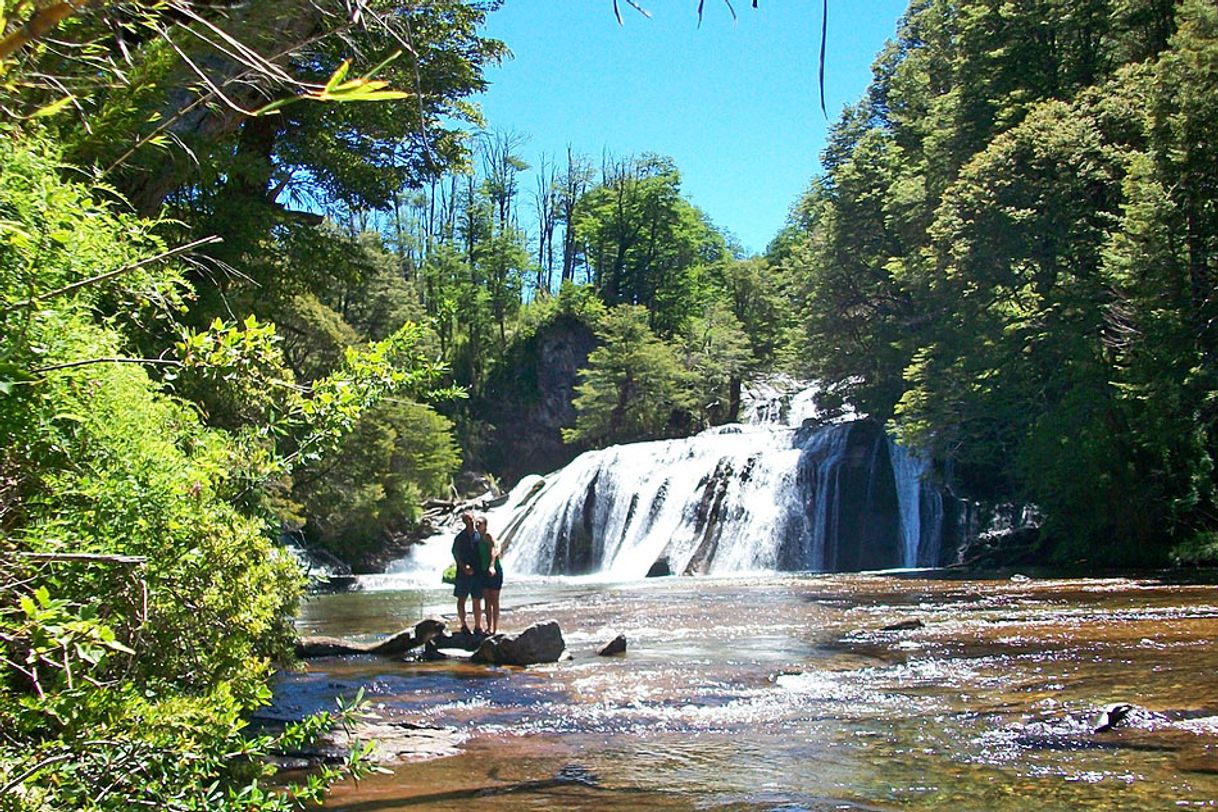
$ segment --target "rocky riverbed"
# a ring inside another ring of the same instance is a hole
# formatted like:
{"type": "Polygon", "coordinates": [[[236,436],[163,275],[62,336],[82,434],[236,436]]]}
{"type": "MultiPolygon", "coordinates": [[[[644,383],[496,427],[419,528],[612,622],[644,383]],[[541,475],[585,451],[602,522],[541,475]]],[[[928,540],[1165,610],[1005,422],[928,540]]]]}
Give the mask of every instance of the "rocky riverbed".
{"type": "MultiPolygon", "coordinates": [[[[522,667],[477,664],[464,659],[414,663],[360,654],[315,661],[281,681],[277,705],[299,712],[325,708],[362,688],[380,722],[408,735],[389,747],[395,772],[337,788],[328,806],[348,810],[445,809],[471,796],[490,809],[690,809],[725,805],[731,808],[1092,809],[1204,806],[1218,798],[1218,651],[1218,587],[1171,583],[1159,578],[1075,579],[1005,578],[956,580],[907,576],[858,575],[713,579],[668,578],[618,585],[556,581],[515,584],[503,621],[512,632],[552,618],[560,624],[567,652],[558,662],[522,667]],[[1100,711],[1116,701],[1133,706],[1120,724],[1097,732],[1100,711]],[[620,633],[630,641],[624,654],[600,658],[596,653],[620,633]]],[[[314,599],[299,621],[304,632],[376,638],[398,630],[405,609],[442,608],[449,600],[441,591],[394,590],[383,579],[365,593],[314,599]]]]}

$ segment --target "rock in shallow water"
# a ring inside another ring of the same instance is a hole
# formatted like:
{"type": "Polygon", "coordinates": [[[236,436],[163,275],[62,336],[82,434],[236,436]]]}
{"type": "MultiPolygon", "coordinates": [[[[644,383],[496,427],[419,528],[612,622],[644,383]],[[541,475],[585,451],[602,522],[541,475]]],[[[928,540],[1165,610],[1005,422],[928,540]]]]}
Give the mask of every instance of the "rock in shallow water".
{"type": "Polygon", "coordinates": [[[1107,731],[1122,724],[1136,708],[1133,704],[1125,702],[1118,702],[1109,705],[1102,709],[1093,726],[1093,732],[1098,733],[1107,731]]]}
{"type": "Polygon", "coordinates": [[[625,653],[627,648],[627,642],[624,635],[619,635],[598,651],[598,656],[612,656],[625,653]]]}
{"type": "Polygon", "coordinates": [[[323,636],[304,636],[297,642],[296,653],[299,658],[306,659],[320,657],[362,654],[386,657],[397,657],[412,649],[424,645],[443,632],[444,622],[436,619],[426,619],[416,624],[412,629],[403,630],[384,639],[373,643],[364,643],[323,636]]]}
{"type": "Polygon", "coordinates": [[[471,661],[499,665],[516,665],[520,666],[558,661],[565,649],[565,643],[557,621],[546,621],[529,627],[516,635],[498,635],[485,639],[472,656],[471,661]]]}

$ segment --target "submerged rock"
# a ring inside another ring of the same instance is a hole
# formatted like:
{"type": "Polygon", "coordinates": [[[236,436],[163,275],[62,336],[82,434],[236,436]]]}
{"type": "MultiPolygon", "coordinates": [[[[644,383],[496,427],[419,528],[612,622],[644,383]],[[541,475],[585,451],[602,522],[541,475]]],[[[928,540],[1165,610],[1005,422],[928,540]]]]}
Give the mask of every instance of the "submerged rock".
{"type": "Polygon", "coordinates": [[[1107,731],[1125,722],[1136,707],[1132,703],[1118,702],[1109,705],[1102,709],[1093,726],[1093,732],[1098,733],[1107,731]]]}
{"type": "Polygon", "coordinates": [[[529,627],[516,635],[497,635],[484,639],[470,660],[476,662],[500,665],[514,665],[521,666],[558,661],[566,648],[559,625],[556,621],[546,621],[529,627]]]}
{"type": "Polygon", "coordinates": [[[325,765],[337,765],[346,762],[356,744],[371,743],[371,749],[365,757],[375,764],[390,764],[456,755],[459,751],[460,735],[456,729],[423,726],[408,722],[386,720],[374,714],[369,714],[345,727],[340,726],[322,736],[316,743],[277,754],[270,762],[279,770],[310,769],[325,765]]]}

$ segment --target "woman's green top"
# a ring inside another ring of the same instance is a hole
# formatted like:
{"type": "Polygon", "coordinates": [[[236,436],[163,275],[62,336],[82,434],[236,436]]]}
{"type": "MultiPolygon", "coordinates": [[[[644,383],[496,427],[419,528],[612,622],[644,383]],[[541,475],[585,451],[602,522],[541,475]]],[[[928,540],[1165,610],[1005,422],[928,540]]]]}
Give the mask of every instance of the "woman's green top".
{"type": "MultiPolygon", "coordinates": [[[[495,545],[493,541],[488,534],[482,534],[478,549],[480,564],[480,572],[485,573],[490,567],[493,549],[495,545]]],[[[500,562],[498,558],[495,559],[495,568],[497,572],[502,572],[502,567],[500,562]]]]}

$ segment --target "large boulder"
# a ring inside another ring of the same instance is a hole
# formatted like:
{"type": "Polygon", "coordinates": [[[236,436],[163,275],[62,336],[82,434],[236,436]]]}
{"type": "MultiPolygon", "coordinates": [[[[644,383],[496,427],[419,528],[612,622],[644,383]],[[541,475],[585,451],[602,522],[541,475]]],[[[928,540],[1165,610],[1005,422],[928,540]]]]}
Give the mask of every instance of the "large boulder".
{"type": "Polygon", "coordinates": [[[516,635],[496,635],[484,640],[472,657],[471,661],[491,664],[524,666],[533,664],[555,662],[561,657],[565,649],[565,643],[557,621],[546,621],[533,625],[516,635]]]}

